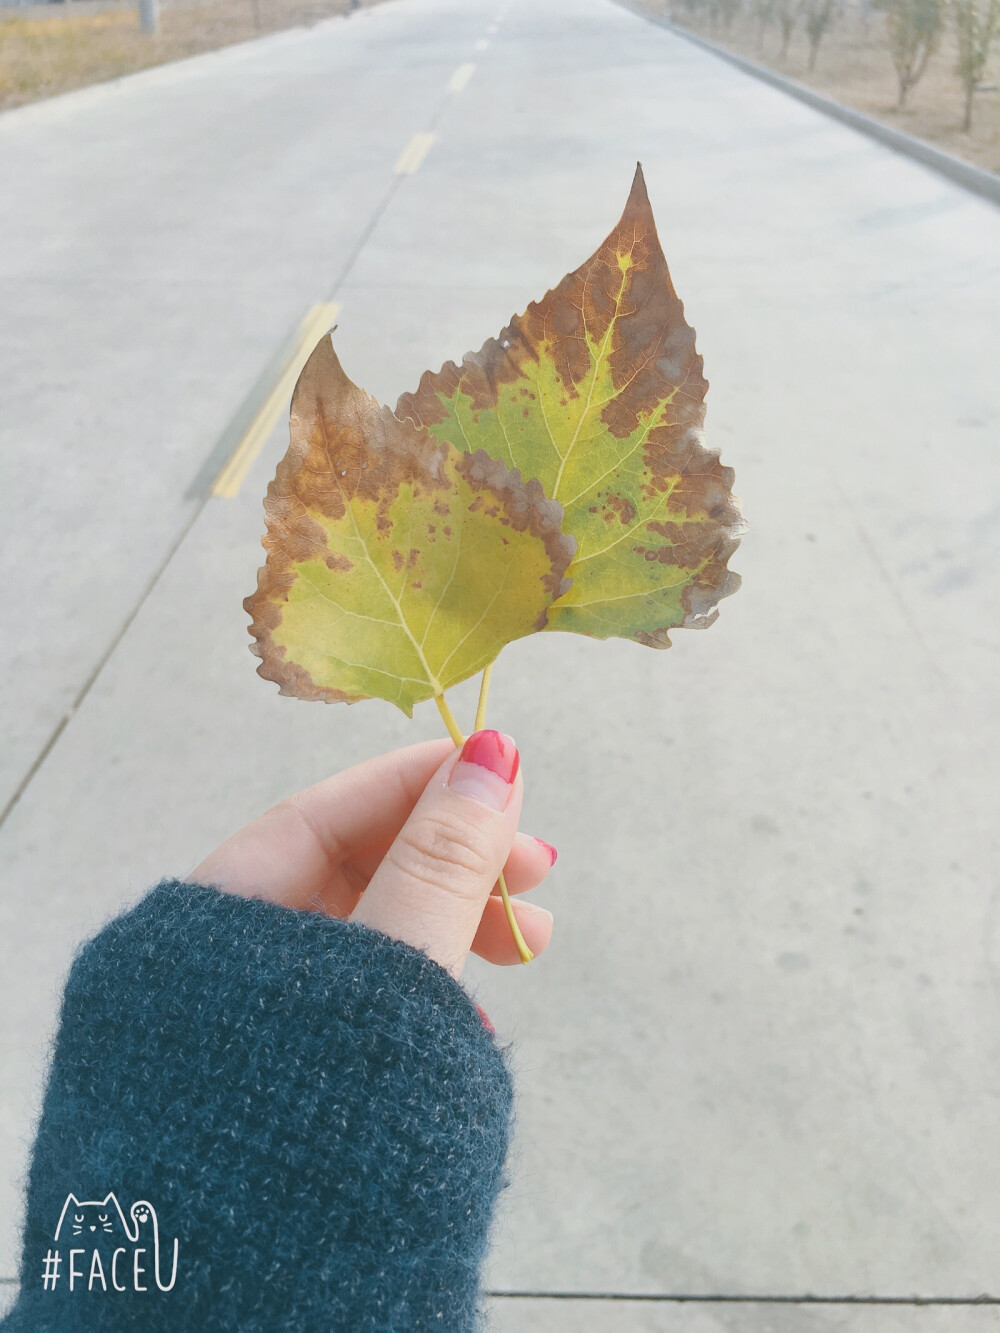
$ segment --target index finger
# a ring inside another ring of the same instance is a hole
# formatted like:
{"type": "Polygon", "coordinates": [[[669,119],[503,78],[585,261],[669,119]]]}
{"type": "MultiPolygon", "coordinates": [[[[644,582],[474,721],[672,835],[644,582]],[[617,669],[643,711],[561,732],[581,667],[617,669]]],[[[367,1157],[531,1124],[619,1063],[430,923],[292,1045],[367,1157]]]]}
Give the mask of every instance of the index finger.
{"type": "Polygon", "coordinates": [[[431,777],[454,746],[450,739],[442,738],[402,748],[364,762],[290,796],[233,835],[206,858],[188,877],[189,881],[215,885],[235,893],[261,897],[296,907],[309,907],[324,896],[332,873],[353,853],[374,843],[390,842],[404,823],[431,777]]]}
{"type": "Polygon", "coordinates": [[[329,850],[331,860],[338,861],[360,848],[394,837],[409,815],[433,774],[455,746],[449,738],[439,738],[398,749],[363,762],[286,798],[276,809],[290,805],[308,820],[314,832],[329,850]]]}

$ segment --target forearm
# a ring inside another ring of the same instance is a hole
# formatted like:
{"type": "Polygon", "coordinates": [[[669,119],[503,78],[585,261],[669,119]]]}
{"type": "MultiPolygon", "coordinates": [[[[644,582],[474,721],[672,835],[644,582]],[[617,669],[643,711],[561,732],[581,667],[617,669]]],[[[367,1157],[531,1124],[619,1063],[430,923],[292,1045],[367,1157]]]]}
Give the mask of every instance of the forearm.
{"type": "Polygon", "coordinates": [[[167,881],[85,947],[71,971],[30,1175],[20,1301],[3,1329],[171,1329],[377,1333],[435,1328],[465,1333],[476,1326],[479,1275],[508,1146],[513,1087],[505,1061],[461,985],[424,954],[365,926],[167,881]],[[121,1208],[107,1237],[53,1235],[67,1199],[102,1201],[113,1191],[121,1208]],[[61,1259],[56,1280],[43,1285],[47,1255],[61,1259]],[[129,1212],[139,1199],[153,1205],[154,1218],[129,1212]],[[176,1279],[170,1284],[173,1238],[178,1239],[176,1279]],[[156,1270],[153,1225],[159,1229],[160,1269],[156,1270]],[[92,1277],[95,1247],[103,1280],[92,1277]]]}

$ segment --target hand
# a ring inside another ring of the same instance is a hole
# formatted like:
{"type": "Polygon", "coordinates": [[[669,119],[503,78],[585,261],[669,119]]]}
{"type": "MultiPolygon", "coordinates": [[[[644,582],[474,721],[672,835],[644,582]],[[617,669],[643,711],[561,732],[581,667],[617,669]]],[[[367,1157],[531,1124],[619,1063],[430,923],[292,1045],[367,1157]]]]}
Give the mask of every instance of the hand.
{"type": "MultiPolygon", "coordinates": [[[[496,882],[502,867],[510,895],[522,894],[541,883],[556,859],[553,847],[516,831],[522,800],[522,781],[515,742],[495,731],[482,731],[469,738],[459,753],[447,738],[410,746],[368,761],[287,798],[218,847],[186,878],[230,892],[360,922],[422,950],[459,979],[470,949],[494,964],[520,963],[496,882]]],[[[548,945],[553,925],[549,911],[518,900],[513,908],[526,944],[537,955],[548,945]]]]}

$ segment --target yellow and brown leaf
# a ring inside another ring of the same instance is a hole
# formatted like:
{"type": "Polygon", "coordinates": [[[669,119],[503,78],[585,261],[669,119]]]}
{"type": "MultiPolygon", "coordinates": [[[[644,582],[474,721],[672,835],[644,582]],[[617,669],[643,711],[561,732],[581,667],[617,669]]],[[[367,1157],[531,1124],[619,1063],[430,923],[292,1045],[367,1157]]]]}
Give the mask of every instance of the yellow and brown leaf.
{"type": "Polygon", "coordinates": [[[484,448],[493,458],[535,480],[565,509],[564,529],[578,540],[577,552],[568,571],[573,584],[549,613],[545,628],[631,638],[654,647],[668,647],[670,627],[705,627],[717,617],[716,602],[739,587],[739,577],[726,568],[744,527],[732,492],[733,474],[702,441],[706,384],[694,337],[672,284],[639,167],[622,219],[592,256],[475,353],[423,376],[416,391],[400,397],[396,415],[428,428],[436,438],[466,452],[484,448]]]}
{"type": "Polygon", "coordinates": [[[392,414],[346,377],[327,334],[314,350],[297,383],[290,418],[290,445],[266,494],[266,562],[258,574],[258,590],[245,600],[262,676],[279,684],[281,692],[302,698],[353,702],[366,697],[384,697],[411,715],[413,704],[442,692],[491,663],[505,643],[544,627],[549,606],[569,587],[565,574],[576,544],[561,530],[562,508],[544,495],[538,480],[526,480],[483,451],[465,452],[392,414]]]}

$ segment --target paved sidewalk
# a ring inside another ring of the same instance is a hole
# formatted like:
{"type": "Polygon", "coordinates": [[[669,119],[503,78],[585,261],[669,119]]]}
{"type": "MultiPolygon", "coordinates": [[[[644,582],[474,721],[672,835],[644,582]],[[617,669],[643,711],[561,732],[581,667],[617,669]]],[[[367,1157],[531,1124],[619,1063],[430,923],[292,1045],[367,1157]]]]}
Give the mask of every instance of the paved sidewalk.
{"type": "MultiPolygon", "coordinates": [[[[996,915],[1000,612],[1000,211],[606,0],[394,0],[366,12],[0,118],[0,307],[0,376],[8,660],[0,697],[5,800],[63,727],[0,831],[4,889],[0,902],[0,1214],[9,1222],[0,1275],[15,1270],[16,1202],[62,977],[78,941],[162,874],[183,873],[218,840],[280,796],[377,751],[441,731],[432,706],[411,723],[385,703],[329,709],[282,699],[254,674],[240,599],[255,586],[264,488],[286,443],[279,426],[234,500],[190,494],[223,428],[263,365],[311,302],[340,301],[337,346],[348,374],[391,403],[428,367],[477,345],[589,253],[617,218],[641,158],[668,259],[707,363],[709,435],[733,467],[751,529],[733,563],[746,582],[706,635],[677,631],[670,653],[551,634],[511,646],[496,667],[490,718],[520,741],[528,791],[524,827],[559,846],[560,862],[541,898],[557,913],[552,951],[528,968],[468,972],[519,1069],[514,1185],[504,1195],[487,1285],[498,1291],[669,1295],[1000,1298],[1000,942],[996,915]],[[420,131],[437,135],[416,175],[394,176],[398,155],[420,131]],[[463,64],[476,67],[461,93],[446,90],[463,64]]],[[[496,1330],[981,1333],[1000,1327],[996,1308],[496,1300],[496,1330]]],[[[474,686],[453,700],[460,719],[472,717],[474,686]]]]}

